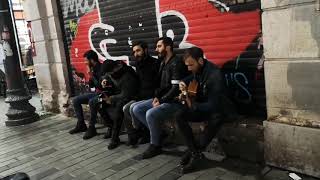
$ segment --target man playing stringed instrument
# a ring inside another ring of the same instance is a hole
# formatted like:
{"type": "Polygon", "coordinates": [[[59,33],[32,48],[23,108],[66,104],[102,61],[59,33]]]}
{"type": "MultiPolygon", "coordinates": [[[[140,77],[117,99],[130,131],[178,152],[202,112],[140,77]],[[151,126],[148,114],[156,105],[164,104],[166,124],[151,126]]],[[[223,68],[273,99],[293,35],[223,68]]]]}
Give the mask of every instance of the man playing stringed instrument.
{"type": "Polygon", "coordinates": [[[187,49],[184,55],[184,63],[189,68],[187,69],[193,73],[179,83],[179,88],[182,93],[180,94],[179,99],[181,103],[181,108],[176,115],[176,122],[181,133],[185,140],[188,150],[182,158],[180,162],[180,165],[182,173],[190,172],[194,168],[196,163],[203,157],[199,147],[196,145],[192,131],[192,130],[188,122],[195,122],[208,121],[209,117],[219,111],[219,102],[220,98],[223,93],[223,80],[219,68],[212,63],[206,60],[203,56],[203,50],[197,47],[193,47],[188,49],[187,49]]]}

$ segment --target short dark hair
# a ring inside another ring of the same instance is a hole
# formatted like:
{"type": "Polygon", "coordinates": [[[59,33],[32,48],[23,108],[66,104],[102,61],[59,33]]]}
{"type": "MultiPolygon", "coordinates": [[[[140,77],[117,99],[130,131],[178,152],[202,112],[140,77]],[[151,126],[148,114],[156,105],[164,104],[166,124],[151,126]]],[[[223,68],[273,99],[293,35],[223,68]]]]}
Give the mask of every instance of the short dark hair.
{"type": "Polygon", "coordinates": [[[202,49],[198,47],[192,47],[187,49],[186,48],[183,58],[185,59],[189,57],[193,57],[192,58],[198,61],[200,58],[204,59],[204,54],[202,49]]]}
{"type": "Polygon", "coordinates": [[[132,47],[139,46],[143,49],[144,49],[148,48],[148,44],[144,41],[134,41],[132,45],[132,47]]]}
{"type": "Polygon", "coordinates": [[[165,47],[169,46],[172,48],[170,48],[172,52],[173,50],[173,45],[174,47],[173,40],[169,37],[161,37],[156,41],[158,42],[162,40],[163,43],[165,47]]]}
{"type": "Polygon", "coordinates": [[[89,50],[85,52],[83,56],[84,57],[90,60],[94,60],[96,62],[100,61],[98,60],[98,56],[96,52],[92,50],[89,50]]]}

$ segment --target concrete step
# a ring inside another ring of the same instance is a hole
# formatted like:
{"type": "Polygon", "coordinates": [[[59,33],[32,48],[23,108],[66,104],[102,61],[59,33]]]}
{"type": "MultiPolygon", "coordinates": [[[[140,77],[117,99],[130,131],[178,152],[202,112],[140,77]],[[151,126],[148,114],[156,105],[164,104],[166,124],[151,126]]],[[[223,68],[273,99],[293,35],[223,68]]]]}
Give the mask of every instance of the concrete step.
{"type": "MultiPolygon", "coordinates": [[[[232,123],[223,125],[217,135],[219,142],[227,156],[239,158],[241,159],[259,163],[264,163],[264,145],[263,128],[262,124],[248,122],[242,121],[243,122],[232,123]]],[[[260,123],[262,123],[262,119],[261,121],[260,123]]]]}
{"type": "MultiPolygon", "coordinates": [[[[262,163],[264,162],[264,143],[263,130],[262,119],[252,118],[241,118],[241,119],[231,123],[227,123],[223,124],[217,132],[211,129],[207,136],[206,133],[207,123],[191,123],[192,128],[194,132],[196,140],[200,146],[206,145],[205,151],[210,153],[221,154],[225,155],[228,157],[234,157],[253,162],[262,163]],[[212,136],[212,133],[216,133],[215,138],[211,139],[209,145],[205,137],[212,136]]],[[[185,143],[175,124],[172,119],[165,124],[169,138],[164,142],[168,143],[172,143],[181,145],[185,143]]]]}

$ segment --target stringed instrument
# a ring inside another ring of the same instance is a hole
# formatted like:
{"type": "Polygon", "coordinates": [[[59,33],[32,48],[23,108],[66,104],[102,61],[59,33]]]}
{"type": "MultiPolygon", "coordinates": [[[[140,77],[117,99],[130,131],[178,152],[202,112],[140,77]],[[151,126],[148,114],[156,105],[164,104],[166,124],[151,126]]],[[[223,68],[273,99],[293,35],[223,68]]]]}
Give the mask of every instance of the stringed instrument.
{"type": "Polygon", "coordinates": [[[180,95],[180,97],[183,97],[181,98],[180,99],[181,103],[183,104],[187,103],[185,101],[187,95],[190,98],[191,102],[193,101],[197,94],[198,86],[199,84],[195,79],[193,80],[189,83],[187,88],[186,91],[182,91],[180,95]]]}

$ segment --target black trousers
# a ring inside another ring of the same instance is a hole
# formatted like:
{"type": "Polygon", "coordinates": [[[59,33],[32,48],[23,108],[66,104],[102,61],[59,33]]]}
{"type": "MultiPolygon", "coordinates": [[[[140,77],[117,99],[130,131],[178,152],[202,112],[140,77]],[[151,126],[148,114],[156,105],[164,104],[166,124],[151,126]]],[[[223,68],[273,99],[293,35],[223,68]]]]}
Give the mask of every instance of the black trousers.
{"type": "Polygon", "coordinates": [[[119,137],[121,128],[123,121],[124,114],[123,111],[123,106],[126,104],[124,103],[115,103],[117,104],[107,105],[107,106],[103,108],[106,112],[108,116],[111,120],[113,123],[112,129],[112,133],[111,140],[117,140],[119,137]]]}
{"type": "Polygon", "coordinates": [[[112,127],[113,122],[110,118],[108,112],[107,114],[106,108],[109,106],[104,102],[99,102],[99,96],[95,96],[89,100],[90,114],[89,126],[95,126],[97,119],[97,113],[99,113],[104,121],[105,125],[109,126],[107,127],[112,127]]]}
{"type": "Polygon", "coordinates": [[[189,122],[203,122],[208,121],[209,127],[208,125],[209,130],[207,130],[205,136],[207,136],[206,139],[210,139],[211,140],[216,133],[219,128],[221,124],[221,120],[220,118],[216,118],[212,119],[212,117],[211,112],[205,112],[193,111],[188,108],[185,106],[181,106],[181,108],[176,114],[176,122],[179,129],[185,141],[186,146],[187,146],[190,151],[195,152],[200,150],[204,147],[200,147],[195,141],[195,139],[191,128],[189,122]]]}
{"type": "Polygon", "coordinates": [[[114,104],[106,104],[105,102],[99,102],[99,99],[97,95],[96,97],[92,98],[89,102],[91,116],[89,124],[92,126],[94,126],[96,122],[97,115],[98,111],[99,113],[106,122],[107,126],[112,128],[112,134],[111,139],[116,141],[119,137],[120,132],[123,121],[123,116],[124,116],[122,108],[125,103],[121,103],[121,102],[114,104]],[[101,103],[102,103],[102,107],[101,108],[101,103]]]}

